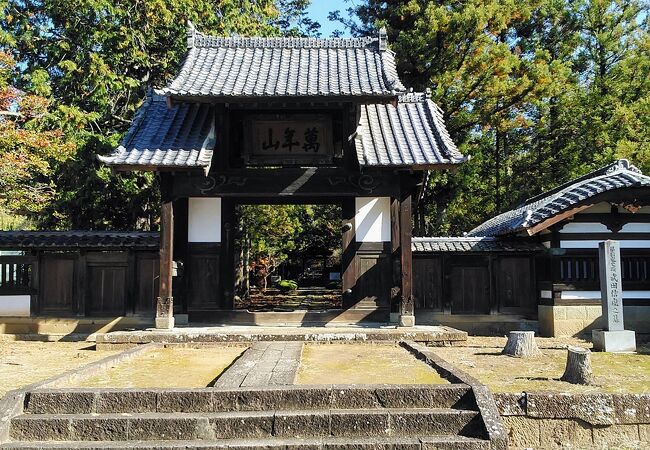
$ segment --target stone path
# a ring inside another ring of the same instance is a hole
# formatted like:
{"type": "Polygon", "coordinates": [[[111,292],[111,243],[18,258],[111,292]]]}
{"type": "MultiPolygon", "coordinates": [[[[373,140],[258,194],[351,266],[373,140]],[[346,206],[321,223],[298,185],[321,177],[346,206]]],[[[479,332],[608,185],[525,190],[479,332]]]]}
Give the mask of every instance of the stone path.
{"type": "Polygon", "coordinates": [[[299,365],[303,346],[303,342],[289,342],[276,341],[272,342],[256,342],[229,368],[219,377],[214,386],[223,388],[280,385],[292,385],[299,365]]]}

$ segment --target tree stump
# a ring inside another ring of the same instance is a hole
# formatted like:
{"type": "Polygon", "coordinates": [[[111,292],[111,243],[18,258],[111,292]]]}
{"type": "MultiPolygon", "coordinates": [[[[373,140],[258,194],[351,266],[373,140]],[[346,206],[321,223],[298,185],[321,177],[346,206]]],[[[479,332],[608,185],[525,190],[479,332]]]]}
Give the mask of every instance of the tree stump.
{"type": "Polygon", "coordinates": [[[534,331],[511,331],[509,334],[508,340],[502,352],[502,353],[510,356],[522,358],[536,356],[540,355],[541,353],[536,344],[534,337],[534,331]]]}
{"type": "Polygon", "coordinates": [[[568,349],[566,368],[561,380],[574,384],[579,384],[588,385],[594,383],[594,378],[591,366],[591,352],[587,349],[579,347],[570,347],[568,349]]]}

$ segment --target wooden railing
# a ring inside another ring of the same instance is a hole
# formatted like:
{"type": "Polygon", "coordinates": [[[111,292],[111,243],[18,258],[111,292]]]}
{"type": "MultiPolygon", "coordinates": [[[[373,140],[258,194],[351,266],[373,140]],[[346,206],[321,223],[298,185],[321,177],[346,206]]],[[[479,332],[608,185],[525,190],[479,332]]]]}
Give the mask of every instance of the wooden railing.
{"type": "MultiPolygon", "coordinates": [[[[559,261],[559,274],[561,282],[574,284],[577,283],[593,283],[595,284],[599,282],[599,263],[598,256],[570,255],[572,256],[562,256],[559,261]]],[[[622,278],[624,282],[641,283],[646,283],[650,282],[650,256],[639,255],[641,256],[623,256],[621,262],[622,278]]]]}

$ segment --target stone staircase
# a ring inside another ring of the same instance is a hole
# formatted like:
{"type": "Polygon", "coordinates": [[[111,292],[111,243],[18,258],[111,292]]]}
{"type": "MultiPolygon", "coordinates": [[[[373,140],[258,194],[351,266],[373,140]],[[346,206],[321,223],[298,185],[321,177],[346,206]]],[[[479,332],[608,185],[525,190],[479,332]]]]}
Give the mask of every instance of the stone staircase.
{"type": "Polygon", "coordinates": [[[8,429],[8,441],[0,445],[0,449],[190,449],[265,449],[270,450],[309,449],[373,449],[438,450],[500,449],[505,447],[490,441],[471,386],[464,384],[444,385],[359,385],[291,386],[252,388],[214,388],[183,390],[154,389],[148,390],[120,389],[65,389],[37,390],[26,393],[23,410],[11,418],[8,429]]]}

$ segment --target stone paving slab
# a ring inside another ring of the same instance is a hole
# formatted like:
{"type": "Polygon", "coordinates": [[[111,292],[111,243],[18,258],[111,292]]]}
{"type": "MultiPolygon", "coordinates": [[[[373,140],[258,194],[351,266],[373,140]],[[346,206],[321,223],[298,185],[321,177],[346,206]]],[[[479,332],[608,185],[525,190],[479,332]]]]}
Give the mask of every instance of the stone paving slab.
{"type": "Polygon", "coordinates": [[[219,377],[214,386],[218,388],[273,386],[292,385],[300,362],[303,346],[303,342],[284,342],[273,341],[269,342],[256,342],[229,368],[219,377]]]}

